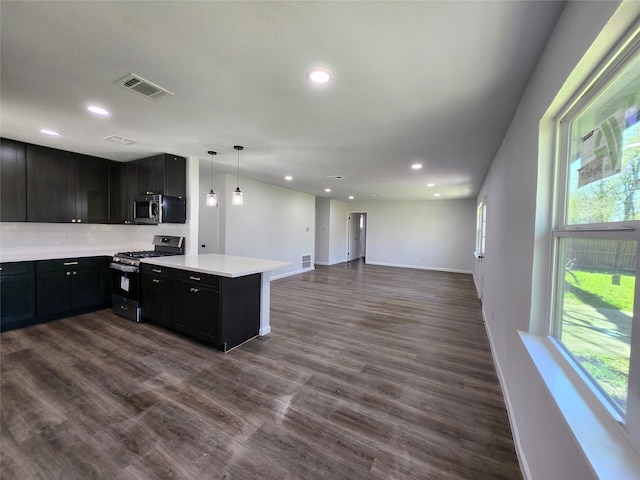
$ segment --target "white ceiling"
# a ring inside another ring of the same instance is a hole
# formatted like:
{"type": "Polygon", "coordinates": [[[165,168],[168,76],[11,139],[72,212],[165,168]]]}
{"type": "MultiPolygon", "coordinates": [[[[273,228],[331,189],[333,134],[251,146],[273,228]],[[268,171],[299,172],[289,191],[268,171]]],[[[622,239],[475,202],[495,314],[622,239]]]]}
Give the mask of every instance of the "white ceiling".
{"type": "Polygon", "coordinates": [[[1,136],[126,162],[161,152],[198,157],[209,163],[208,150],[216,150],[215,173],[235,173],[237,158],[233,145],[244,145],[240,160],[240,176],[344,201],[351,194],[358,200],[428,200],[440,192],[442,198],[474,198],[507,130],[529,78],[562,9],[563,2],[534,1],[226,2],[4,1],[0,2],[1,136]],[[132,72],[176,94],[157,102],[113,85],[115,81],[132,72]],[[311,67],[324,67],[334,74],[330,84],[312,85],[305,77],[311,67]],[[88,104],[101,105],[112,113],[103,119],[85,111],[88,104]],[[127,147],[102,140],[112,134],[140,142],[127,147]],[[41,128],[55,129],[63,135],[54,138],[39,133],[41,128]],[[411,171],[414,161],[424,165],[421,171],[411,171]],[[335,174],[345,177],[340,181],[327,179],[335,174]],[[293,175],[293,182],[285,182],[284,175],[293,175]]]}

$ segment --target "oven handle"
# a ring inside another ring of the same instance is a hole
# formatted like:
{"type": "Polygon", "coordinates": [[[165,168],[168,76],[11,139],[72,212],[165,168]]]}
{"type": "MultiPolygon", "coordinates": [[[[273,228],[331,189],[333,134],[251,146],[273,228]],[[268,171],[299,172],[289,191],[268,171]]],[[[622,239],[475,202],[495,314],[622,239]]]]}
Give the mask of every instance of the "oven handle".
{"type": "Polygon", "coordinates": [[[135,273],[139,272],[139,266],[125,265],[118,263],[114,262],[110,264],[110,267],[115,270],[122,271],[122,272],[135,273]]]}

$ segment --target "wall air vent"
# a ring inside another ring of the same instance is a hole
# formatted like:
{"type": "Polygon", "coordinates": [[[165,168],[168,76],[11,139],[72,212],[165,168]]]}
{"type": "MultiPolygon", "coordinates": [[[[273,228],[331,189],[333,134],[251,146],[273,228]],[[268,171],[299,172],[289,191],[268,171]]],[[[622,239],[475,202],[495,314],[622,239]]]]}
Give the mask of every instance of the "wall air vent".
{"type": "Polygon", "coordinates": [[[310,268],[311,266],[311,255],[309,254],[302,256],[302,268],[310,268]]]}
{"type": "Polygon", "coordinates": [[[110,141],[124,145],[131,145],[139,142],[137,142],[123,137],[112,135],[111,136],[105,137],[104,140],[109,141],[110,141]]]}
{"type": "Polygon", "coordinates": [[[114,82],[116,85],[144,96],[156,100],[164,99],[168,95],[173,95],[175,94],[139,76],[132,73],[114,82]]]}

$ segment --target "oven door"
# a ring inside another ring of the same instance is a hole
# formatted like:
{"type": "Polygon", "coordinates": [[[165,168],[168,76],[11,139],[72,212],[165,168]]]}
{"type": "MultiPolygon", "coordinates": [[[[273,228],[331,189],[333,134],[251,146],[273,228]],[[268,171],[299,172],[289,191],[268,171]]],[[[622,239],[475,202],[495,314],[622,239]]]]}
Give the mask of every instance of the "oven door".
{"type": "Polygon", "coordinates": [[[112,293],[137,302],[139,299],[139,277],[140,279],[139,267],[136,266],[124,265],[117,263],[111,263],[112,273],[112,293]]]}

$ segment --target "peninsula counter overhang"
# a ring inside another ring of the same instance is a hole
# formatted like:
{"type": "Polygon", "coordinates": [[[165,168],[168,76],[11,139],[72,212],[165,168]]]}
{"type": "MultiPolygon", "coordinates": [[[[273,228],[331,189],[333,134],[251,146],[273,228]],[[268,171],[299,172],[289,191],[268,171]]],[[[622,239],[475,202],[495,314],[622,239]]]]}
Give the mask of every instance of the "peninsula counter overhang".
{"type": "Polygon", "coordinates": [[[202,254],[198,255],[182,255],[163,257],[149,258],[141,260],[144,263],[209,274],[232,278],[272,271],[289,265],[289,263],[285,262],[253,258],[215,254],[202,254]]]}

